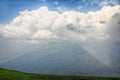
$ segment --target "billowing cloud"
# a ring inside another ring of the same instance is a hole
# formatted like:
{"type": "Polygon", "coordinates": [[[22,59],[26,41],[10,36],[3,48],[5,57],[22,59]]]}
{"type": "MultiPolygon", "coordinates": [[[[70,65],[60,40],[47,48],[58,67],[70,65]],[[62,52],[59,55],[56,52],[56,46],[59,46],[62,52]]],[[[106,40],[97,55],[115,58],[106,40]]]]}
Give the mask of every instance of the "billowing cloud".
{"type": "Polygon", "coordinates": [[[110,38],[114,39],[111,34],[113,34],[120,38],[120,37],[118,34],[119,31],[118,30],[120,23],[120,6],[118,5],[112,7],[110,6],[104,6],[101,10],[94,12],[88,12],[87,14],[75,11],[65,11],[61,13],[60,13],[57,11],[50,11],[47,7],[43,6],[36,10],[28,11],[26,10],[19,13],[21,14],[14,19],[9,24],[3,25],[0,28],[0,36],[10,39],[18,39],[33,40],[37,40],[56,39],[72,39],[87,40],[94,39],[99,40],[112,39],[110,38]],[[112,33],[112,30],[115,29],[115,33],[112,33]]]}

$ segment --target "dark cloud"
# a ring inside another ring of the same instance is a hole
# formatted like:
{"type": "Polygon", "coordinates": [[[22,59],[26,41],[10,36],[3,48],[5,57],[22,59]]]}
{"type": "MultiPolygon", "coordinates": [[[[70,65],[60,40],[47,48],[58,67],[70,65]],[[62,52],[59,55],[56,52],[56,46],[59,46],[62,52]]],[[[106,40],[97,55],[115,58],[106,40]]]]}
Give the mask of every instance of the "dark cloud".
{"type": "Polygon", "coordinates": [[[108,33],[110,36],[112,40],[120,40],[120,13],[117,13],[113,15],[110,21],[108,27],[109,25],[108,33]]]}

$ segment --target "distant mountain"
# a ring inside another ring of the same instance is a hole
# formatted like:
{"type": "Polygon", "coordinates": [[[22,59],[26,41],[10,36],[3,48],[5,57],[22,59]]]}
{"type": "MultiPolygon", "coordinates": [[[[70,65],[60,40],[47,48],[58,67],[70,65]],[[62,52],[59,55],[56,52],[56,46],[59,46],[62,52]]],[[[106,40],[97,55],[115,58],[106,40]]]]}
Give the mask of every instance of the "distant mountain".
{"type": "Polygon", "coordinates": [[[59,41],[61,42],[51,43],[50,43],[41,47],[40,47],[36,50],[32,52],[25,54],[14,59],[10,61],[4,63],[0,65],[0,67],[4,67],[5,68],[17,70],[26,72],[35,73],[50,74],[67,75],[79,75],[83,76],[88,75],[104,76],[108,76],[113,75],[113,73],[109,67],[97,59],[84,49],[78,44],[74,42],[64,41],[59,41]]]}
{"type": "Polygon", "coordinates": [[[110,48],[109,54],[111,61],[110,66],[111,64],[111,68],[112,68],[114,72],[118,73],[120,76],[120,42],[118,41],[114,42],[113,42],[109,44],[110,48]]]}
{"type": "Polygon", "coordinates": [[[88,46],[92,48],[91,49],[95,51],[94,54],[97,58],[98,59],[106,64],[110,67],[113,72],[115,72],[115,73],[120,75],[120,41],[106,41],[102,42],[97,42],[95,43],[95,47],[91,47],[91,45],[87,45],[88,48],[88,46]]]}

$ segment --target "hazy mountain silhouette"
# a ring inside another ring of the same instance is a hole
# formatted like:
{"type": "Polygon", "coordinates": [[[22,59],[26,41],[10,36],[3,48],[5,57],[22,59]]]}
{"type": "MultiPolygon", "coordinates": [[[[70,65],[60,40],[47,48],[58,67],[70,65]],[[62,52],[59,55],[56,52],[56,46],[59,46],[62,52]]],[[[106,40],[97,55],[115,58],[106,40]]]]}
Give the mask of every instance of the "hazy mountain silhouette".
{"type": "Polygon", "coordinates": [[[90,53],[85,50],[78,44],[74,42],[62,41],[61,42],[53,43],[49,43],[48,45],[44,45],[44,46],[37,49],[37,50],[30,53],[28,53],[16,58],[13,60],[7,62],[1,65],[3,67],[11,69],[18,70],[26,72],[37,73],[53,74],[68,75],[108,75],[112,74],[110,68],[103,63],[101,62],[90,54],[90,53]]]}

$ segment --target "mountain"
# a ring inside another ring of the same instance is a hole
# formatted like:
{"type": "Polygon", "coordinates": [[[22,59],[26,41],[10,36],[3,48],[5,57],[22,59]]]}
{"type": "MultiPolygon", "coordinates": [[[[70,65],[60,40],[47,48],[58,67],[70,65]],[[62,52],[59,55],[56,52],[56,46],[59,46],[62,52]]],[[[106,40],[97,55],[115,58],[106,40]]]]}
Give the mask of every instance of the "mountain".
{"type": "Polygon", "coordinates": [[[119,75],[120,75],[120,63],[119,65],[120,61],[119,63],[120,59],[120,41],[106,41],[102,42],[98,42],[94,43],[96,45],[93,47],[89,44],[90,45],[85,45],[90,48],[92,48],[90,50],[95,52],[93,52],[95,56],[95,57],[106,64],[110,67],[112,71],[119,75]]]}
{"type": "Polygon", "coordinates": [[[113,41],[110,45],[109,43],[110,48],[109,55],[110,55],[111,63],[110,62],[111,67],[114,71],[115,72],[119,74],[120,74],[120,61],[119,63],[120,59],[120,42],[118,41],[114,42],[113,41]]]}
{"type": "Polygon", "coordinates": [[[4,67],[5,68],[17,70],[26,72],[35,73],[47,74],[56,75],[79,75],[84,76],[88,75],[88,76],[92,75],[101,76],[113,76],[114,72],[112,72],[110,68],[105,64],[97,59],[88,52],[78,44],[74,42],[66,41],[59,41],[61,42],[52,43],[52,42],[48,44],[41,47],[41,46],[37,48],[37,49],[33,51],[18,57],[10,61],[8,61],[0,65],[0,67],[4,67]]]}

